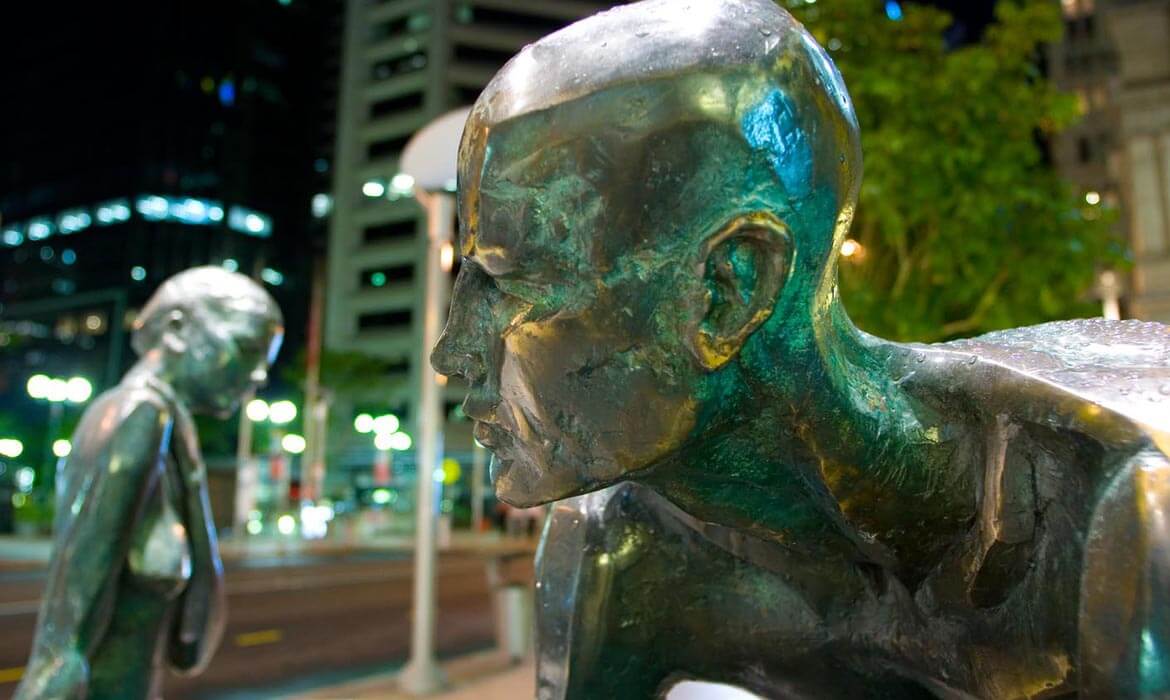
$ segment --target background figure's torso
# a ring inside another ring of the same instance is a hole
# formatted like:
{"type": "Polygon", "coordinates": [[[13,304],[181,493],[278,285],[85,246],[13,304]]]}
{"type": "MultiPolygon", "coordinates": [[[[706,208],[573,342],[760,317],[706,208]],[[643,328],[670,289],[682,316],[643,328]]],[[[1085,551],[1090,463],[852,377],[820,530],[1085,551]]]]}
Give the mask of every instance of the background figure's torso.
{"type": "Polygon", "coordinates": [[[109,627],[91,659],[90,698],[115,700],[159,697],[164,674],[167,640],[176,610],[175,602],[182,593],[191,575],[191,554],[188,540],[180,468],[172,455],[168,454],[158,480],[147,497],[141,517],[132,536],[130,549],[117,584],[117,591],[109,627]]]}

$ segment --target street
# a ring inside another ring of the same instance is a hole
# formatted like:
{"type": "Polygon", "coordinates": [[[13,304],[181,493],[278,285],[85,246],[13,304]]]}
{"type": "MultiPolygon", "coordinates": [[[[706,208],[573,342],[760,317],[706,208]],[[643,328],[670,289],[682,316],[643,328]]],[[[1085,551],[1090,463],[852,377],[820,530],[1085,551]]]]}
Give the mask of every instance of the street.
{"type": "MultiPolygon", "coordinates": [[[[390,670],[404,662],[408,654],[412,573],[409,553],[359,550],[333,554],[285,556],[226,563],[226,576],[229,604],[227,629],[218,653],[205,673],[196,678],[169,677],[166,686],[167,699],[234,699],[279,697],[368,674],[390,670]]],[[[439,565],[437,644],[440,656],[487,648],[495,641],[493,615],[483,558],[470,552],[441,555],[439,565]]],[[[11,698],[30,646],[44,570],[0,572],[0,698],[11,698]]],[[[531,562],[523,561],[521,575],[531,578],[531,562]]]]}

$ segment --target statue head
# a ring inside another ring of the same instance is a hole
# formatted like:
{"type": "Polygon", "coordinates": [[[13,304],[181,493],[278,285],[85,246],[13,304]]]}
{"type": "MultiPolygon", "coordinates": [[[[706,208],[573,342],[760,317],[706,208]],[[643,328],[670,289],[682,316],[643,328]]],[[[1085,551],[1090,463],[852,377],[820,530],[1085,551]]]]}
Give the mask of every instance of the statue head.
{"type": "Polygon", "coordinates": [[[157,359],[165,378],[189,404],[193,411],[225,416],[235,410],[242,396],[266,381],[268,369],[274,360],[283,336],[283,317],[275,301],[261,286],[245,276],[212,265],[185,270],[167,279],[144,306],[133,325],[132,345],[140,355],[157,359]]]}
{"type": "Polygon", "coordinates": [[[737,418],[727,408],[800,379],[784,371],[787,357],[816,345],[815,329],[835,302],[836,250],[850,222],[861,173],[858,128],[844,85],[829,58],[799,23],[770,0],[648,0],[595,15],[526,47],[495,76],[472,108],[459,151],[459,246],[465,261],[454,289],[449,325],[432,358],[438,372],[464,376],[472,387],[464,411],[476,422],[475,435],[494,452],[493,477],[499,497],[518,505],[546,502],[602,487],[656,466],[737,418]]]}

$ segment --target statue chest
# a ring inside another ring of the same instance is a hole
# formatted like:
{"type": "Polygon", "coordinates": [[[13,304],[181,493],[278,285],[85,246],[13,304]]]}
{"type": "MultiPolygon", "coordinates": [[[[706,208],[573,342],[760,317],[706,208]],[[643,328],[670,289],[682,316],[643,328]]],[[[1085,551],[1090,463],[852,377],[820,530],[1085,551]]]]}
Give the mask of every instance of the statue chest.
{"type": "Polygon", "coordinates": [[[127,564],[129,578],[135,585],[152,591],[168,599],[173,599],[182,592],[191,576],[192,560],[188,531],[183,514],[182,486],[177,464],[168,456],[157,480],[146,499],[142,513],[132,538],[127,564]]]}

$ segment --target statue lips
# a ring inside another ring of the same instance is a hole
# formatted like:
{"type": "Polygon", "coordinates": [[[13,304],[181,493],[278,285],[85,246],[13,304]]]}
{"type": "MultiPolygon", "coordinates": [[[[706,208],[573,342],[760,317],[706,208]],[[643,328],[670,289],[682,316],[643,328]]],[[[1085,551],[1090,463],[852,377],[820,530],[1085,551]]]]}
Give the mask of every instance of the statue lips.
{"type": "Polygon", "coordinates": [[[512,445],[513,437],[498,425],[477,419],[473,431],[473,435],[478,442],[498,456],[502,456],[503,452],[512,445]]]}

